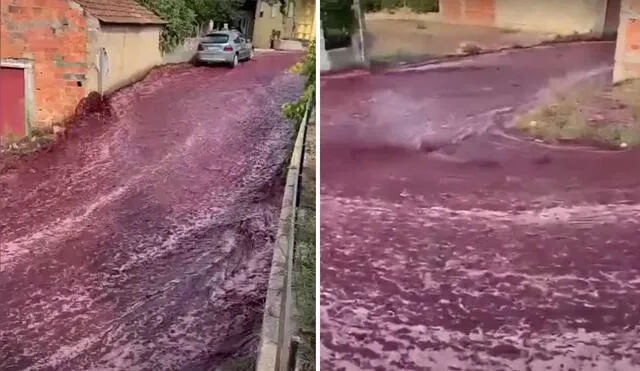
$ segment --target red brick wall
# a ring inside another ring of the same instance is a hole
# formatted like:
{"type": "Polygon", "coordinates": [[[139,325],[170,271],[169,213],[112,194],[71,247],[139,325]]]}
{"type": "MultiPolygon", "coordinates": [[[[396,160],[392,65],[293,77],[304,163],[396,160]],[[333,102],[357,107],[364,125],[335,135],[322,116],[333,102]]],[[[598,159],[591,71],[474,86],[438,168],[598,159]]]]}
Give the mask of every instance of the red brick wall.
{"type": "Polygon", "coordinates": [[[440,11],[445,20],[450,22],[493,26],[495,22],[495,11],[496,7],[495,0],[440,0],[440,11]]]}
{"type": "Polygon", "coordinates": [[[614,80],[619,81],[631,78],[640,78],[640,0],[628,0],[623,2],[620,25],[616,50],[616,64],[614,70],[614,80]]]}
{"type": "Polygon", "coordinates": [[[445,19],[450,22],[462,22],[462,2],[465,0],[440,0],[439,9],[440,12],[445,19]]]}
{"type": "Polygon", "coordinates": [[[628,22],[626,29],[626,35],[625,39],[626,39],[625,51],[628,53],[636,53],[636,54],[640,53],[640,19],[635,19],[631,18],[628,22]]]}
{"type": "Polygon", "coordinates": [[[0,0],[0,58],[21,58],[34,60],[34,121],[36,125],[50,125],[63,120],[73,113],[78,102],[85,95],[84,80],[87,73],[87,59],[86,48],[87,43],[86,20],[83,14],[83,10],[76,5],[65,0],[0,0]],[[78,87],[78,82],[82,82],[82,87],[78,87]]]}

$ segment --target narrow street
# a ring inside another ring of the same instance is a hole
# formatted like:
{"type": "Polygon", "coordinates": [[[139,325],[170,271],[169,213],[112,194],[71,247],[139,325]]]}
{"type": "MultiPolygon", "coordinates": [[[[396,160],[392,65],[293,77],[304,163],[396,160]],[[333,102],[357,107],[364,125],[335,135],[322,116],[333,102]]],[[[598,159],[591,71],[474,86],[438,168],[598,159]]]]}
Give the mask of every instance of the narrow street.
{"type": "Polygon", "coordinates": [[[302,90],[301,77],[287,71],[300,57],[291,53],[262,54],[232,70],[224,67],[172,67],[155,71],[143,81],[116,93],[110,100],[115,115],[111,122],[101,123],[94,117],[84,117],[75,135],[49,153],[43,153],[0,176],[0,364],[0,370],[208,370],[228,359],[250,355],[256,350],[282,193],[282,175],[292,134],[290,124],[280,117],[281,104],[298,98],[302,90]]]}
{"type": "Polygon", "coordinates": [[[599,42],[569,44],[479,56],[457,62],[374,73],[324,77],[321,83],[321,338],[321,369],[326,370],[568,370],[619,371],[640,369],[640,248],[639,151],[609,152],[543,145],[520,137],[505,127],[517,112],[544,95],[549,85],[568,85],[579,80],[610,81],[615,44],[599,42]]]}

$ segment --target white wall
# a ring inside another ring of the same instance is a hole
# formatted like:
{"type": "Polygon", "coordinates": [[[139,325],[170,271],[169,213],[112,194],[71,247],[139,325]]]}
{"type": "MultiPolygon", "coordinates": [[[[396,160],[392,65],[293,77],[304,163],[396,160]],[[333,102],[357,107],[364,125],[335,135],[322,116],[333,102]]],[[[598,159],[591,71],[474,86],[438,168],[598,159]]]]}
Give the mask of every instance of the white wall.
{"type": "Polygon", "coordinates": [[[164,54],[162,57],[162,63],[166,64],[181,63],[187,62],[191,61],[197,52],[197,48],[200,38],[187,38],[184,42],[169,53],[164,54]]]}
{"type": "Polygon", "coordinates": [[[89,46],[87,50],[90,67],[87,84],[87,91],[101,91],[107,93],[136,81],[142,77],[152,68],[163,63],[163,59],[160,49],[160,43],[161,25],[133,25],[103,24],[94,19],[89,21],[89,46]],[[100,87],[100,80],[97,68],[98,64],[99,52],[102,47],[107,51],[108,69],[103,75],[102,87],[100,87]]]}
{"type": "Polygon", "coordinates": [[[603,33],[604,29],[607,0],[496,0],[496,26],[500,27],[562,34],[567,35],[575,33],[590,33],[600,37],[603,33]]]}

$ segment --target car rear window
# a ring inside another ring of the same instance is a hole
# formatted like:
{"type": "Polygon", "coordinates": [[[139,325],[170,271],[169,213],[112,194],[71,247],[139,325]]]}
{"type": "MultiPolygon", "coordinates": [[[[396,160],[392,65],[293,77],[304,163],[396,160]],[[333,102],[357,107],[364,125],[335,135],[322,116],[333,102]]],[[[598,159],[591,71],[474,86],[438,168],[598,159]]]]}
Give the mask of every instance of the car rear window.
{"type": "Polygon", "coordinates": [[[226,34],[209,34],[211,35],[207,35],[203,41],[203,42],[208,43],[217,43],[215,44],[227,43],[229,40],[229,36],[226,34]]]}

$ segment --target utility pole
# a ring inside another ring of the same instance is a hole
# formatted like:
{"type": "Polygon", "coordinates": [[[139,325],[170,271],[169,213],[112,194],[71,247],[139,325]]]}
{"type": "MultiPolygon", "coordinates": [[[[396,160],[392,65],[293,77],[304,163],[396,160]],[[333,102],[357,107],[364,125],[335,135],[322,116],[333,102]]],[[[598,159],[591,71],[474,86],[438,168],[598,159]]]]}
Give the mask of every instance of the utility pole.
{"type": "Polygon", "coordinates": [[[357,19],[358,24],[359,40],[359,53],[358,57],[363,65],[368,65],[368,61],[367,61],[364,48],[365,48],[364,35],[364,26],[363,17],[360,4],[360,0],[353,0],[352,8],[357,19]]]}

